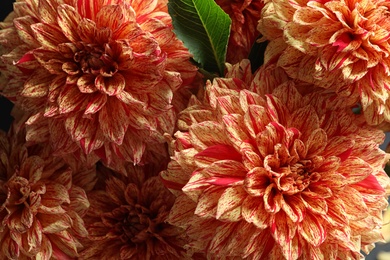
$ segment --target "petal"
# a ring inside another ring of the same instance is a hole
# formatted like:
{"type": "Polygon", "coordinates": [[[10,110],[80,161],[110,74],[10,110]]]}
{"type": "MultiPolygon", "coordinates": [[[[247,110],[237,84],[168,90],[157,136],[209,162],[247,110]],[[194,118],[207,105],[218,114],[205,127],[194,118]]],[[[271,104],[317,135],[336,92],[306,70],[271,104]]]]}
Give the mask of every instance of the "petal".
{"type": "Polygon", "coordinates": [[[122,181],[117,178],[113,177],[110,177],[106,182],[106,187],[107,193],[113,202],[114,202],[118,205],[122,205],[126,204],[126,201],[124,191],[126,190],[126,186],[122,181]]]}
{"type": "Polygon", "coordinates": [[[286,215],[283,210],[278,213],[274,217],[271,226],[271,231],[273,236],[275,240],[281,247],[284,255],[286,259],[297,259],[299,252],[298,239],[293,239],[295,235],[297,228],[296,224],[291,221],[286,215]]]}
{"type": "Polygon", "coordinates": [[[50,233],[57,233],[65,230],[71,227],[72,221],[68,214],[40,214],[39,219],[40,222],[42,226],[42,232],[47,234],[50,233]]]}
{"type": "Polygon", "coordinates": [[[266,188],[271,184],[271,179],[267,170],[263,168],[259,167],[255,167],[247,173],[246,177],[244,181],[244,186],[249,195],[254,196],[263,196],[265,193],[266,188]]]}
{"type": "Polygon", "coordinates": [[[244,122],[248,130],[248,131],[252,138],[255,138],[257,134],[265,130],[265,127],[272,121],[270,116],[268,112],[264,107],[256,105],[251,105],[248,107],[248,111],[249,112],[245,113],[244,120],[244,122]]]}
{"type": "Polygon", "coordinates": [[[81,93],[92,93],[98,90],[96,89],[95,84],[95,76],[91,74],[83,74],[82,76],[78,78],[77,83],[77,85],[81,93]]]}
{"type": "Polygon", "coordinates": [[[235,222],[241,220],[241,209],[242,203],[246,197],[248,195],[243,188],[239,186],[229,187],[224,191],[219,199],[217,209],[216,219],[223,221],[228,221],[235,222]]]}
{"type": "Polygon", "coordinates": [[[45,194],[41,197],[41,203],[46,206],[49,207],[60,205],[64,203],[70,203],[69,194],[67,189],[62,185],[55,183],[50,183],[50,185],[46,185],[46,190],[45,194]]]}
{"type": "Polygon", "coordinates": [[[79,14],[76,12],[74,8],[68,5],[60,5],[58,8],[58,24],[62,30],[64,34],[70,41],[75,43],[76,42],[80,41],[79,35],[77,33],[77,28],[80,22],[81,22],[81,18],[79,14]]]}
{"type": "Polygon", "coordinates": [[[121,103],[111,99],[108,99],[105,106],[99,111],[99,124],[102,131],[105,137],[107,137],[110,141],[120,145],[122,144],[128,125],[128,121],[122,104],[121,103]],[[111,113],[115,111],[114,115],[111,113]]]}
{"type": "Polygon", "coordinates": [[[77,111],[84,108],[88,100],[87,96],[86,95],[79,92],[78,88],[74,85],[65,85],[59,95],[58,100],[59,110],[61,114],[65,114],[76,110],[77,111]]]}
{"type": "Polygon", "coordinates": [[[235,144],[235,146],[239,145],[242,141],[250,139],[249,138],[249,137],[246,133],[246,131],[244,123],[244,119],[242,115],[236,114],[230,114],[222,117],[222,120],[224,124],[225,131],[226,131],[228,135],[227,135],[231,141],[232,144],[235,144]]]}
{"type": "Polygon", "coordinates": [[[327,136],[326,132],[322,129],[315,129],[310,135],[306,143],[307,153],[308,155],[313,156],[321,153],[325,148],[327,144],[327,136]]]}
{"type": "Polygon", "coordinates": [[[17,30],[18,35],[22,41],[30,46],[35,46],[37,43],[34,36],[33,32],[31,28],[31,25],[35,23],[32,17],[30,16],[25,16],[23,17],[19,17],[13,20],[14,25],[17,30]]]}
{"type": "Polygon", "coordinates": [[[36,220],[35,220],[32,226],[27,232],[27,243],[28,247],[25,248],[28,249],[29,252],[40,251],[42,250],[42,246],[44,246],[44,242],[42,238],[42,227],[38,220],[37,222],[36,220]]]}
{"type": "Polygon", "coordinates": [[[40,70],[30,76],[29,78],[25,83],[22,92],[20,93],[22,96],[29,97],[37,98],[38,97],[45,97],[48,93],[48,87],[52,81],[52,77],[48,75],[45,71],[40,70]]]}
{"type": "Polygon", "coordinates": [[[183,227],[185,227],[190,224],[188,221],[194,214],[195,209],[196,207],[196,203],[189,198],[184,194],[182,194],[176,198],[175,202],[169,213],[168,222],[176,226],[183,227]]]}
{"type": "Polygon", "coordinates": [[[199,150],[203,150],[211,146],[221,144],[230,145],[230,143],[225,136],[226,136],[223,126],[216,122],[209,121],[205,121],[200,123],[191,125],[189,131],[191,138],[192,145],[196,148],[199,148],[199,150]]]}
{"type": "Polygon", "coordinates": [[[314,213],[323,215],[327,214],[328,210],[328,207],[325,199],[321,198],[313,198],[305,195],[305,192],[303,192],[301,196],[303,202],[306,208],[314,213]]]}
{"type": "Polygon", "coordinates": [[[82,216],[86,213],[90,206],[90,204],[87,196],[85,190],[79,187],[75,186],[73,186],[70,192],[70,201],[69,208],[72,209],[67,211],[72,211],[82,216]]]}
{"type": "Polygon", "coordinates": [[[302,132],[302,137],[305,142],[316,129],[320,128],[319,119],[316,111],[313,107],[309,106],[305,106],[305,107],[300,108],[292,113],[290,118],[289,121],[291,122],[289,125],[298,129],[302,132]]]}
{"type": "Polygon", "coordinates": [[[35,259],[50,259],[52,256],[52,246],[50,242],[44,234],[42,240],[42,241],[39,252],[37,254],[35,257],[37,258],[35,259]]]}
{"type": "Polygon", "coordinates": [[[57,247],[58,249],[57,250],[53,249],[53,255],[58,259],[64,259],[64,256],[72,257],[76,257],[77,255],[77,244],[75,240],[72,236],[68,231],[61,231],[55,234],[47,234],[47,236],[52,244],[53,248],[57,247]]]}
{"type": "Polygon", "coordinates": [[[310,213],[305,216],[305,220],[300,223],[300,225],[298,225],[298,229],[301,236],[310,244],[316,247],[317,247],[323,243],[326,237],[326,231],[322,225],[321,221],[314,215],[310,213]]]}
{"type": "Polygon", "coordinates": [[[227,176],[234,177],[239,177],[244,178],[247,172],[246,168],[245,168],[241,162],[234,161],[230,160],[222,160],[214,162],[205,168],[204,168],[203,172],[209,176],[214,177],[229,177],[227,176]]]}
{"type": "Polygon", "coordinates": [[[330,138],[326,147],[322,155],[323,156],[325,157],[336,156],[340,157],[341,161],[343,161],[348,158],[350,154],[355,143],[355,141],[350,138],[342,136],[335,136],[337,137],[330,138]]]}
{"type": "Polygon", "coordinates": [[[215,217],[217,213],[217,208],[219,203],[218,201],[222,194],[224,193],[225,189],[224,187],[216,186],[212,186],[205,189],[204,190],[201,194],[198,201],[197,200],[197,204],[195,212],[196,215],[202,217],[215,217]]]}
{"type": "Polygon", "coordinates": [[[124,77],[120,73],[116,73],[111,77],[103,77],[102,75],[98,75],[95,79],[95,84],[96,88],[105,94],[109,95],[110,96],[114,96],[120,93],[124,90],[126,84],[125,81],[124,77]]]}
{"type": "Polygon", "coordinates": [[[346,186],[342,192],[340,193],[340,197],[344,202],[345,211],[350,220],[356,220],[364,218],[368,215],[369,210],[362,196],[358,191],[351,187],[346,186]]]}
{"type": "Polygon", "coordinates": [[[249,196],[248,195],[242,203],[242,216],[247,222],[252,223],[257,227],[260,229],[264,229],[270,226],[271,214],[268,214],[265,210],[263,200],[249,196]]]}
{"type": "Polygon", "coordinates": [[[360,182],[369,176],[372,172],[373,171],[371,166],[365,161],[360,158],[351,156],[342,163],[338,169],[338,172],[347,178],[345,180],[345,184],[354,184],[360,182]]]}
{"type": "Polygon", "coordinates": [[[85,115],[90,114],[94,114],[101,110],[104,105],[106,104],[107,100],[107,96],[103,94],[99,93],[97,93],[93,95],[90,95],[89,103],[87,105],[84,113],[85,115]]]}
{"type": "Polygon", "coordinates": [[[266,211],[269,212],[276,213],[280,210],[281,206],[280,199],[281,199],[281,195],[280,194],[277,190],[274,183],[273,183],[267,187],[264,194],[263,198],[266,211]]]}
{"type": "Polygon", "coordinates": [[[45,47],[49,49],[56,50],[58,45],[62,43],[70,41],[64,36],[64,35],[60,29],[52,25],[43,23],[38,23],[31,25],[31,27],[35,34],[37,40],[41,43],[43,47],[45,47]]]}
{"type": "Polygon", "coordinates": [[[125,18],[124,10],[122,9],[122,5],[105,5],[107,6],[103,6],[101,10],[97,13],[96,20],[95,20],[98,27],[104,27],[109,28],[113,30],[117,28],[119,24],[121,24],[125,18]]]}

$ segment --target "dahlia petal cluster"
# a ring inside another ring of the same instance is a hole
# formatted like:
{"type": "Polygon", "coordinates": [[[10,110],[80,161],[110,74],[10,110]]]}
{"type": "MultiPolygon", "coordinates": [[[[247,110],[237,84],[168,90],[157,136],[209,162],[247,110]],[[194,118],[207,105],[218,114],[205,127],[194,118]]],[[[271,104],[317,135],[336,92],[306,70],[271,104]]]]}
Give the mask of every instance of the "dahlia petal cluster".
{"type": "Polygon", "coordinates": [[[383,122],[390,122],[389,79],[390,30],[389,5],[386,1],[376,0],[361,1],[353,0],[309,1],[292,1],[278,0],[276,1],[267,1],[257,28],[266,40],[270,41],[269,51],[280,54],[273,61],[285,69],[291,78],[311,83],[324,88],[330,89],[342,95],[345,101],[353,104],[360,103],[363,109],[367,123],[377,125],[383,122]]]}
{"type": "Polygon", "coordinates": [[[12,18],[5,21],[0,32],[3,76],[2,94],[24,109],[29,116],[26,121],[28,142],[50,141],[56,156],[71,154],[86,154],[97,159],[102,159],[107,165],[117,165],[118,159],[135,163],[142,163],[147,152],[146,144],[164,143],[163,133],[173,133],[176,110],[171,104],[174,92],[192,81],[197,69],[189,62],[190,54],[173,32],[165,1],[132,1],[58,0],[48,1],[44,0],[34,1],[26,0],[15,3],[12,18]]]}
{"type": "Polygon", "coordinates": [[[183,247],[186,241],[186,236],[184,230],[166,223],[167,218],[175,198],[163,185],[160,178],[156,175],[161,167],[147,165],[143,167],[139,166],[127,166],[127,177],[99,165],[97,172],[102,177],[94,190],[88,194],[91,205],[85,219],[85,224],[89,234],[88,238],[83,240],[84,249],[80,255],[80,259],[175,259],[190,259],[183,247]]]}
{"type": "Polygon", "coordinates": [[[0,168],[0,245],[1,255],[9,259],[50,259],[54,258],[61,259],[68,259],[77,257],[82,246],[79,239],[88,235],[82,218],[86,213],[90,205],[86,193],[90,184],[93,184],[96,174],[95,169],[79,167],[79,170],[75,170],[59,158],[52,157],[48,146],[26,146],[22,134],[7,135],[0,131],[0,155],[1,159],[0,168]]]}
{"type": "MultiPolygon", "coordinates": [[[[354,116],[346,106],[332,102],[332,95],[320,94],[316,92],[302,96],[291,81],[287,81],[272,90],[270,94],[260,95],[251,91],[257,83],[260,71],[255,74],[250,86],[240,78],[219,78],[207,83],[204,98],[193,98],[188,108],[179,115],[180,126],[171,143],[173,151],[172,159],[167,168],[161,175],[166,185],[177,197],[169,218],[170,223],[185,228],[192,241],[187,245],[196,252],[203,252],[211,259],[235,257],[253,259],[310,259],[358,259],[361,255],[360,251],[368,253],[373,247],[373,243],[382,239],[380,228],[382,221],[382,212],[387,206],[386,196],[390,182],[382,167],[389,157],[378,145],[383,142],[384,136],[382,132],[366,125],[360,116],[354,116]]],[[[242,75],[242,67],[236,65],[237,75],[242,75]]]]}
{"type": "Polygon", "coordinates": [[[361,259],[373,249],[376,243],[388,240],[387,214],[390,179],[383,168],[390,165],[390,143],[386,151],[380,149],[390,125],[389,81],[389,43],[390,35],[389,4],[382,0],[327,0],[321,1],[297,0],[201,0],[192,6],[182,0],[15,0],[14,9],[0,25],[0,94],[15,104],[11,114],[14,120],[8,133],[0,131],[0,256],[9,259],[211,259],[332,260],[361,259]],[[200,57],[223,68],[221,61],[226,61],[224,75],[217,76],[192,64],[200,57]],[[211,14],[228,20],[226,14],[231,17],[230,35],[215,34],[219,29],[228,30],[208,19],[211,14]],[[175,31],[172,25],[189,19],[204,29],[206,36],[196,30],[175,31]],[[209,41],[193,43],[181,42],[187,32],[209,41]],[[168,7],[181,10],[169,16],[168,7]],[[226,45],[227,54],[216,50],[226,45]]]}

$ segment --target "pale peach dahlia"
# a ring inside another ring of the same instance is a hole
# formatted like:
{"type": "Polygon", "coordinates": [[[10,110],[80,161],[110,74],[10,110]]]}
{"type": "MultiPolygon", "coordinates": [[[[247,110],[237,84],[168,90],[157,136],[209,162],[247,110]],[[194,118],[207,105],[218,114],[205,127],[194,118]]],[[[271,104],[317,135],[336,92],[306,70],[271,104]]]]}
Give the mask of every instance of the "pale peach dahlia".
{"type": "MultiPolygon", "coordinates": [[[[177,197],[168,219],[170,223],[184,228],[192,240],[187,246],[194,252],[205,252],[210,259],[236,258],[259,259],[359,259],[361,255],[360,250],[367,253],[374,247],[374,243],[381,240],[382,211],[387,207],[387,193],[390,182],[382,167],[390,157],[377,146],[385,139],[383,133],[368,126],[358,117],[331,99],[332,95],[314,93],[303,96],[298,93],[293,83],[287,81],[265,96],[247,90],[250,86],[239,78],[218,79],[207,83],[204,100],[192,99],[189,107],[179,115],[180,131],[176,132],[172,141],[172,159],[166,171],[160,172],[165,184],[177,197]]],[[[257,73],[250,85],[259,85],[257,73]]]]}
{"type": "Polygon", "coordinates": [[[381,0],[357,0],[295,1],[278,0],[269,1],[263,9],[262,18],[259,22],[258,29],[266,39],[271,40],[269,48],[271,52],[279,52],[278,65],[284,68],[292,78],[316,84],[318,86],[331,89],[343,95],[347,102],[353,103],[360,102],[363,108],[367,123],[377,125],[383,121],[390,122],[390,101],[389,97],[390,89],[390,35],[389,2],[381,0]]]}
{"type": "Polygon", "coordinates": [[[261,15],[261,11],[264,5],[264,0],[214,0],[230,17],[232,21],[231,28],[231,32],[228,45],[226,61],[230,63],[236,63],[244,59],[248,58],[251,48],[259,34],[256,28],[261,15]]]}
{"type": "Polygon", "coordinates": [[[78,252],[82,247],[78,239],[88,236],[82,218],[88,209],[89,203],[84,188],[88,189],[89,183],[95,175],[95,169],[82,169],[75,171],[60,159],[52,157],[49,147],[37,146],[26,147],[23,140],[25,135],[7,135],[0,131],[0,255],[8,259],[70,259],[78,256],[78,252]]]}
{"type": "Polygon", "coordinates": [[[94,191],[87,194],[92,205],[85,218],[86,227],[89,232],[88,240],[82,240],[86,250],[81,252],[81,259],[164,259],[168,260],[177,259],[187,259],[186,252],[183,248],[186,236],[183,229],[167,224],[166,220],[175,199],[173,195],[165,188],[157,174],[159,168],[148,165],[143,167],[128,165],[126,178],[123,174],[118,174],[103,167],[98,167],[98,174],[101,178],[94,191]]]}
{"type": "Polygon", "coordinates": [[[107,0],[22,0],[15,3],[13,14],[1,25],[0,40],[2,56],[2,93],[31,114],[26,123],[28,141],[40,142],[43,136],[47,137],[54,148],[56,155],[75,153],[80,149],[86,154],[93,153],[110,165],[114,158],[139,163],[146,149],[146,144],[154,144],[163,142],[163,133],[173,131],[176,110],[171,105],[173,93],[183,85],[190,84],[197,70],[189,61],[190,54],[172,32],[171,20],[167,12],[165,0],[135,1],[107,0]]]}

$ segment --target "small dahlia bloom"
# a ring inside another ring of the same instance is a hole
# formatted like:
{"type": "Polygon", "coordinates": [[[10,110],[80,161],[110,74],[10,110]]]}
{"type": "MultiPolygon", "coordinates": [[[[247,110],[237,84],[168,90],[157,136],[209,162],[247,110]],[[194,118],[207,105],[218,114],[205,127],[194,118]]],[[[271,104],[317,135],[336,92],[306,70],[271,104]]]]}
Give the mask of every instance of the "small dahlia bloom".
{"type": "Polygon", "coordinates": [[[0,32],[2,83],[2,94],[29,113],[29,117],[26,122],[28,142],[40,142],[46,138],[53,146],[55,155],[84,153],[99,157],[109,164],[116,164],[115,159],[140,163],[146,151],[146,144],[154,145],[164,141],[163,133],[172,133],[176,114],[176,110],[171,103],[174,93],[183,86],[190,84],[196,72],[196,68],[189,61],[190,53],[174,35],[165,0],[153,0],[149,1],[95,0],[22,0],[15,3],[13,12],[1,26],[0,32]]]}
{"type": "Polygon", "coordinates": [[[26,147],[24,141],[24,134],[12,134],[7,136],[4,132],[0,132],[0,251],[0,255],[8,259],[69,259],[77,257],[82,246],[78,239],[88,236],[82,218],[90,206],[84,188],[88,189],[96,173],[94,168],[75,171],[60,159],[52,156],[49,147],[37,146],[26,147]]]}
{"type": "Polygon", "coordinates": [[[149,165],[141,167],[130,165],[126,168],[128,177],[103,167],[98,166],[98,174],[101,178],[93,191],[88,193],[91,206],[84,219],[89,233],[88,239],[83,240],[84,249],[80,255],[80,259],[164,259],[168,260],[177,259],[187,259],[186,251],[183,247],[186,241],[184,230],[166,223],[167,217],[174,202],[175,198],[164,186],[156,174],[162,167],[157,168],[149,165]]]}
{"type": "Polygon", "coordinates": [[[346,101],[350,103],[361,103],[368,124],[377,125],[384,121],[390,123],[390,101],[389,97],[390,73],[390,32],[389,5],[387,1],[378,0],[356,1],[358,0],[292,1],[279,0],[277,1],[269,1],[263,9],[262,18],[259,22],[258,29],[266,39],[271,40],[269,48],[271,53],[279,52],[278,65],[284,68],[290,77],[314,84],[321,87],[331,89],[343,95],[346,101]]]}
{"type": "MultiPolygon", "coordinates": [[[[235,258],[240,259],[358,259],[362,256],[360,251],[367,253],[374,247],[374,243],[381,240],[382,211],[386,209],[390,180],[382,168],[390,156],[378,148],[384,139],[384,133],[366,125],[364,119],[354,114],[330,94],[315,92],[301,96],[291,81],[286,82],[265,95],[250,91],[246,81],[238,78],[220,78],[207,83],[204,99],[191,99],[190,106],[179,115],[179,128],[171,142],[172,158],[166,170],[161,172],[164,183],[177,197],[168,219],[169,223],[184,228],[191,239],[187,246],[195,252],[204,252],[209,259],[235,258]]],[[[251,85],[259,85],[257,71],[251,85]]]]}
{"type": "Polygon", "coordinates": [[[261,15],[261,11],[264,5],[264,0],[214,0],[230,17],[232,21],[231,28],[231,32],[228,45],[226,61],[230,63],[236,63],[244,59],[248,58],[251,48],[259,34],[256,28],[261,15]]]}

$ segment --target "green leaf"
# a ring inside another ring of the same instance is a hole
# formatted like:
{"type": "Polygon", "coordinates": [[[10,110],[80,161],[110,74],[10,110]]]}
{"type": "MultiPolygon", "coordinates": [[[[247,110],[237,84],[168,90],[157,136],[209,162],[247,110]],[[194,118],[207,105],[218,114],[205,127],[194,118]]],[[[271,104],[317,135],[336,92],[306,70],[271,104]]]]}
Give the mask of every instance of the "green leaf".
{"type": "Polygon", "coordinates": [[[217,73],[222,77],[224,73],[227,45],[230,33],[231,18],[212,0],[169,0],[168,5],[169,13],[172,19],[174,30],[178,38],[183,41],[185,45],[193,55],[194,60],[201,65],[204,70],[213,73],[217,73]]]}

